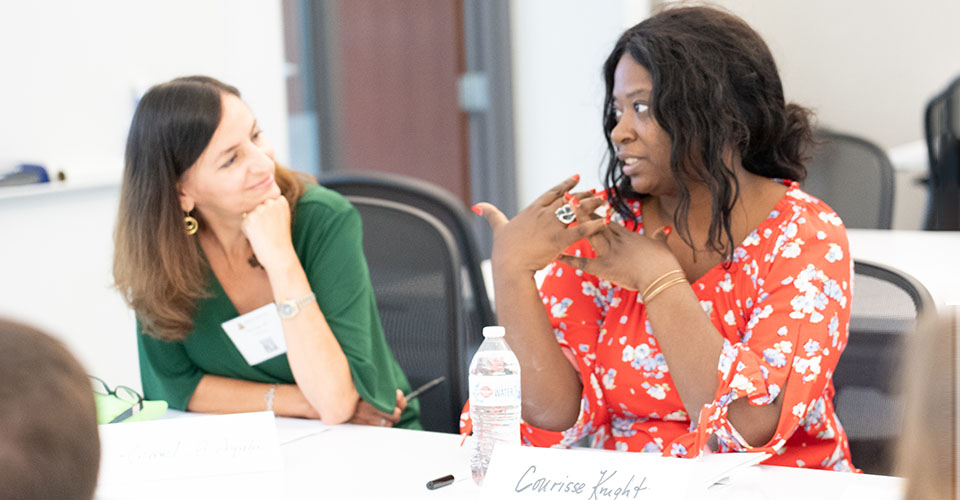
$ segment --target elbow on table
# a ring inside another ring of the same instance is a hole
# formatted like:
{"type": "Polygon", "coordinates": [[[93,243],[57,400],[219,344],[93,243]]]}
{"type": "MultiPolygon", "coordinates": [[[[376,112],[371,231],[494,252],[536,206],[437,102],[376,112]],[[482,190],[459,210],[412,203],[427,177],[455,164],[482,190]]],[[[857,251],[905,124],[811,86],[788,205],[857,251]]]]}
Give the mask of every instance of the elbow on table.
{"type": "Polygon", "coordinates": [[[568,408],[561,408],[559,404],[549,408],[536,407],[532,404],[524,403],[522,410],[522,416],[524,421],[530,425],[544,430],[556,432],[562,432],[574,426],[579,419],[580,409],[578,400],[578,405],[568,408]]]}
{"type": "Polygon", "coordinates": [[[728,418],[730,423],[746,443],[752,447],[759,447],[767,444],[775,437],[783,404],[783,398],[778,396],[771,404],[760,406],[751,406],[745,399],[739,399],[731,403],[728,418]]]}
{"type": "Polygon", "coordinates": [[[320,412],[320,419],[323,424],[328,425],[336,425],[346,423],[350,420],[354,413],[355,405],[348,406],[342,405],[337,408],[330,408],[320,412]]]}

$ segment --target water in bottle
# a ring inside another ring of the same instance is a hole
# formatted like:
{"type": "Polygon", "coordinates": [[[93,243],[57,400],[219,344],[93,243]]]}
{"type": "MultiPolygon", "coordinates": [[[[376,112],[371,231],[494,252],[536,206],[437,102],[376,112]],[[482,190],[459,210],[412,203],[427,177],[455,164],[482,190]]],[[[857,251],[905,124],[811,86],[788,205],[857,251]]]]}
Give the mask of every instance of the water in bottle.
{"type": "Polygon", "coordinates": [[[469,373],[470,411],[473,427],[473,435],[471,465],[473,478],[478,484],[482,483],[495,445],[520,445],[521,395],[520,367],[517,358],[511,350],[504,338],[504,327],[488,326],[483,329],[484,340],[470,363],[469,373]]]}

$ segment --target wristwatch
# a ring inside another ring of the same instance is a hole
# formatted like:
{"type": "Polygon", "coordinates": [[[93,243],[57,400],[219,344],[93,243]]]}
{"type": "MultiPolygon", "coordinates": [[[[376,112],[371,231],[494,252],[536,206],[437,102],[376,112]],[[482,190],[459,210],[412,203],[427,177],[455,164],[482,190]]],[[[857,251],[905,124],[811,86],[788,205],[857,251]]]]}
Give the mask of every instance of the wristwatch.
{"type": "Polygon", "coordinates": [[[288,300],[277,303],[277,308],[280,319],[288,319],[293,317],[298,314],[303,307],[316,300],[314,292],[312,292],[307,295],[299,299],[288,300]]]}

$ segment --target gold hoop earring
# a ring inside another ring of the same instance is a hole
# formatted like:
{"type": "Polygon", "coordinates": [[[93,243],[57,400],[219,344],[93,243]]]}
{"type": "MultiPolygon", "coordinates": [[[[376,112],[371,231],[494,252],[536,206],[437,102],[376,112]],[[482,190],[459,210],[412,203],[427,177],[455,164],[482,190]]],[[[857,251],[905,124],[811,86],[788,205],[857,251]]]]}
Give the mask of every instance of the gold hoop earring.
{"type": "Polygon", "coordinates": [[[187,235],[194,235],[198,230],[199,225],[197,219],[196,219],[187,213],[184,218],[185,227],[185,231],[187,235]]]}

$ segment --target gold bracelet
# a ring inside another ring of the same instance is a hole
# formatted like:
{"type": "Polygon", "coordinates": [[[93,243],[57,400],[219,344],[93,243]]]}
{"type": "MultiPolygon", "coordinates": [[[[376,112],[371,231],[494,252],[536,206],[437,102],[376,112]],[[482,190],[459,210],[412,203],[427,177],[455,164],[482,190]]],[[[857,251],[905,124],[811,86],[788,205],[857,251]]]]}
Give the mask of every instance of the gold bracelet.
{"type": "Polygon", "coordinates": [[[687,282],[685,277],[679,277],[663,284],[651,292],[650,292],[649,296],[644,299],[644,303],[647,304],[655,297],[663,291],[673,285],[687,282]]]}
{"type": "Polygon", "coordinates": [[[678,275],[685,278],[682,270],[673,270],[665,273],[659,277],[649,284],[641,295],[641,300],[645,302],[647,298],[648,293],[662,282],[674,275],[678,275]]]}

